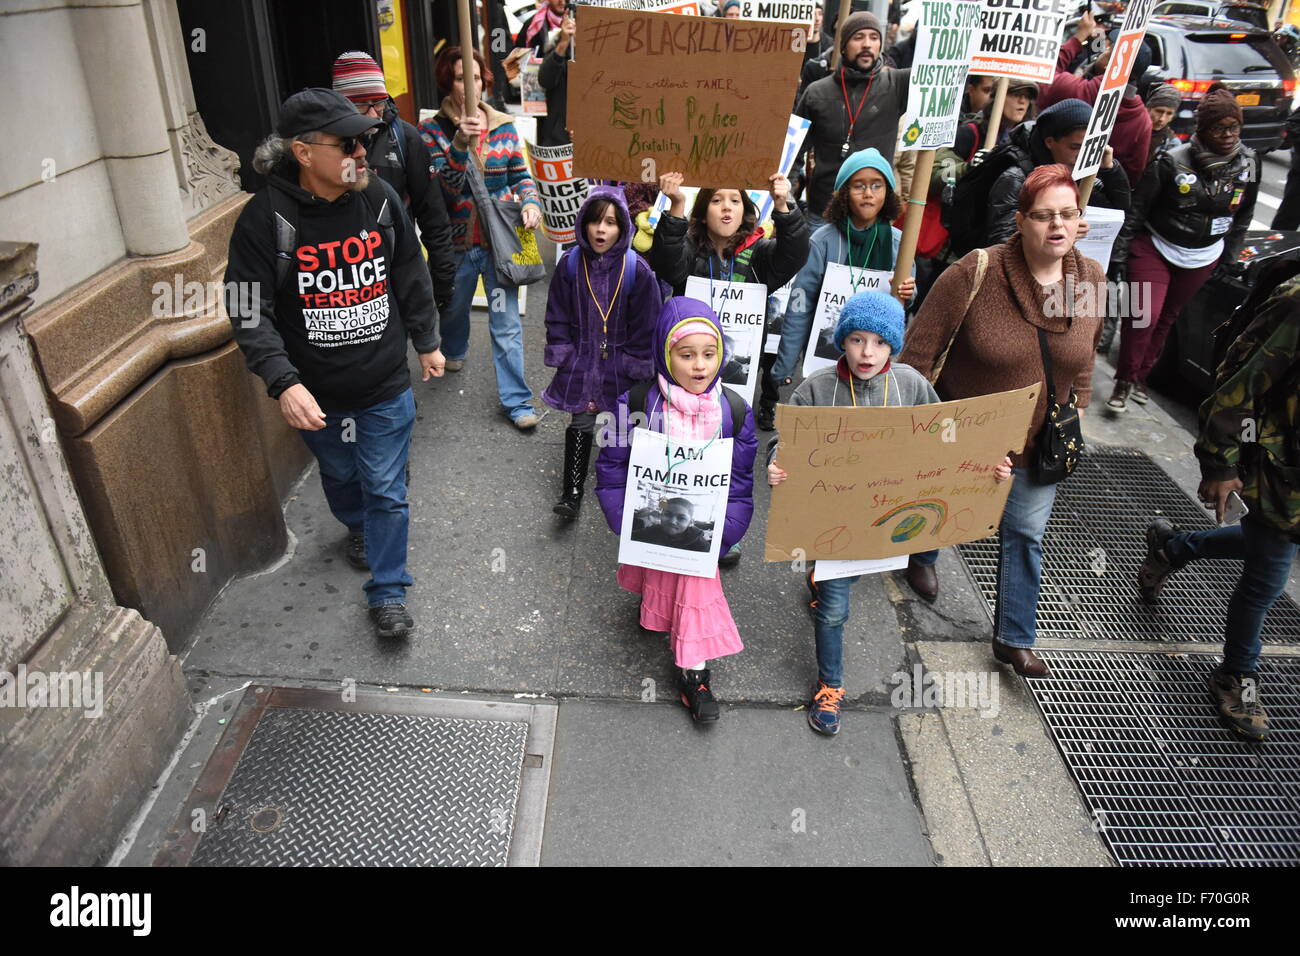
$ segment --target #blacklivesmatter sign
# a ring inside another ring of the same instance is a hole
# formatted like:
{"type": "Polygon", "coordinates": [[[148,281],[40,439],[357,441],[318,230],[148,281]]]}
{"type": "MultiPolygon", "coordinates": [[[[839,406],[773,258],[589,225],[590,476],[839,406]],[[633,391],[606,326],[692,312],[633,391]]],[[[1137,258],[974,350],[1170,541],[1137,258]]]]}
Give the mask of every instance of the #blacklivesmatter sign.
{"type": "Polygon", "coordinates": [[[1043,83],[1049,83],[1053,77],[1062,37],[1063,24],[1068,13],[1077,7],[1077,0],[984,0],[980,41],[970,61],[970,73],[1043,83]]]}
{"type": "Polygon", "coordinates": [[[1072,174],[1076,182],[1096,173],[1100,168],[1125,90],[1138,54],[1145,40],[1147,22],[1156,0],[1135,0],[1126,7],[1122,29],[1112,48],[1110,57],[1072,174]]]}
{"type": "Polygon", "coordinates": [[[764,556],[766,561],[879,559],[921,552],[987,537],[996,532],[1012,481],[997,482],[992,473],[1008,452],[1023,450],[1040,385],[952,402],[900,407],[777,406],[779,443],[775,461],[790,477],[773,489],[764,556]]]}
{"type": "Polygon", "coordinates": [[[297,267],[296,290],[301,302],[307,342],[317,347],[324,348],[361,344],[378,340],[387,328],[389,316],[387,261],[382,252],[382,236],[380,230],[363,230],[342,240],[299,246],[295,253],[297,267]]]}
{"type": "Polygon", "coordinates": [[[637,182],[653,181],[666,172],[682,172],[687,185],[738,188],[768,188],[768,178],[777,170],[789,117],[789,102],[801,68],[806,27],[789,23],[678,16],[591,7],[578,10],[575,60],[569,65],[568,116],[573,135],[575,174],[589,178],[637,182]]]}
{"type": "Polygon", "coordinates": [[[979,24],[983,9],[982,0],[922,0],[915,57],[912,68],[907,111],[903,119],[904,130],[901,142],[902,150],[933,149],[953,145],[963,89],[971,55],[980,39],[979,24]]]}

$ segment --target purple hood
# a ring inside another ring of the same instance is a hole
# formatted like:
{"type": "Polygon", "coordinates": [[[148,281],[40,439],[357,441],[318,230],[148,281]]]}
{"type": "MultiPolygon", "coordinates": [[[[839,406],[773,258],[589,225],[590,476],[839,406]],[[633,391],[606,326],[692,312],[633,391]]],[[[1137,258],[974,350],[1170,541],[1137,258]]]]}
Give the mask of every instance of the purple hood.
{"type": "Polygon", "coordinates": [[[656,372],[670,382],[678,384],[669,371],[668,362],[668,342],[673,331],[678,325],[688,321],[705,321],[714,329],[723,352],[714,378],[709,384],[710,389],[716,385],[719,376],[728,359],[726,341],[716,314],[708,305],[699,300],[686,297],[672,297],[663,304],[655,332],[653,354],[656,372]]]}
{"type": "Polygon", "coordinates": [[[633,232],[633,228],[624,193],[621,187],[605,186],[598,186],[591,188],[575,219],[575,241],[589,259],[597,255],[590,246],[583,223],[583,218],[588,208],[595,200],[611,200],[615,205],[620,227],[620,234],[618,239],[605,254],[610,257],[612,261],[621,263],[622,257],[630,244],[633,232]]]}

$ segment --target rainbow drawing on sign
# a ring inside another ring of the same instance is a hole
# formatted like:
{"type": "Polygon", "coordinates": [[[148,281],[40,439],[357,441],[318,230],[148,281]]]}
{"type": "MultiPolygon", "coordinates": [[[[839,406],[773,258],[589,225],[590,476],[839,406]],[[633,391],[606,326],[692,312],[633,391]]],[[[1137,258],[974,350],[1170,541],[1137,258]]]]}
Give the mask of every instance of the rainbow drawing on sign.
{"type": "Polygon", "coordinates": [[[938,499],[927,499],[910,502],[893,508],[872,523],[872,527],[879,527],[903,512],[911,511],[918,512],[906,516],[894,526],[890,533],[891,541],[897,543],[906,542],[920,535],[927,523],[926,511],[933,511],[938,520],[929,533],[935,536],[947,521],[947,503],[938,499]]]}

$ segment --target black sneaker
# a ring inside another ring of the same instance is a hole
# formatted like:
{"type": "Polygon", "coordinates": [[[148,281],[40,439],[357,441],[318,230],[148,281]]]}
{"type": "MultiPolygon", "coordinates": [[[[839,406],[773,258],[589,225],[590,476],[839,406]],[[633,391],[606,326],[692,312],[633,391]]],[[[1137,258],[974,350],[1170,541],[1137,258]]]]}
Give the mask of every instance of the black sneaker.
{"type": "Polygon", "coordinates": [[[1230,728],[1249,740],[1258,742],[1266,739],[1268,731],[1268,718],[1258,699],[1259,689],[1257,676],[1253,674],[1238,675],[1226,672],[1220,668],[1211,673],[1208,682],[1211,697],[1215,703],[1221,720],[1230,728]]]}
{"type": "Polygon", "coordinates": [[[1165,546],[1170,538],[1180,533],[1179,527],[1164,517],[1153,520],[1148,524],[1145,535],[1147,550],[1145,557],[1138,571],[1137,580],[1139,592],[1145,602],[1154,603],[1172,573],[1177,570],[1171,563],[1165,551],[1165,546]]]}
{"type": "Polygon", "coordinates": [[[755,411],[755,421],[758,429],[764,431],[773,431],[775,427],[775,404],[761,399],[755,411]]]}
{"type": "Polygon", "coordinates": [[[710,672],[707,668],[699,671],[685,670],[681,671],[681,701],[690,710],[692,718],[699,723],[717,721],[720,716],[720,708],[709,687],[710,672]]]}
{"type": "Polygon", "coordinates": [[[408,636],[415,625],[403,604],[382,604],[369,609],[370,616],[375,625],[376,635],[381,638],[402,638],[408,636]]]}
{"type": "Polygon", "coordinates": [[[348,538],[346,546],[346,558],[349,564],[360,570],[370,570],[366,556],[364,536],[364,532],[350,532],[348,538]]]}

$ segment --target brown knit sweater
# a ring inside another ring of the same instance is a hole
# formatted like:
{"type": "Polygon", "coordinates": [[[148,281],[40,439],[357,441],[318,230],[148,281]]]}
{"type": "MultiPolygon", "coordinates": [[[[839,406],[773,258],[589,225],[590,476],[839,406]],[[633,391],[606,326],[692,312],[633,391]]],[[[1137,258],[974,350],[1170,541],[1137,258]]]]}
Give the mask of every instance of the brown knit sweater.
{"type": "MultiPolygon", "coordinates": [[[[1090,403],[1092,370],[1101,329],[1101,314],[1105,300],[1105,276],[1099,265],[1072,249],[1063,260],[1064,275],[1076,291],[1071,315],[1047,316],[1044,309],[1053,286],[1041,286],[1029,272],[1018,234],[1006,243],[986,249],[989,259],[985,278],[968,312],[963,311],[975,279],[978,252],[971,252],[949,267],[929,290],[920,312],[908,327],[901,360],[928,378],[959,322],[961,326],[935,388],[946,402],[1043,383],[1045,377],[1036,328],[1047,330],[1058,402],[1065,404],[1073,384],[1082,409],[1090,403]],[[1086,292],[1083,283],[1097,283],[1086,292]]],[[[1023,454],[1011,456],[1016,467],[1027,466],[1046,415],[1047,391],[1039,397],[1023,454]]],[[[1058,283],[1056,295],[1064,297],[1058,283]]]]}

